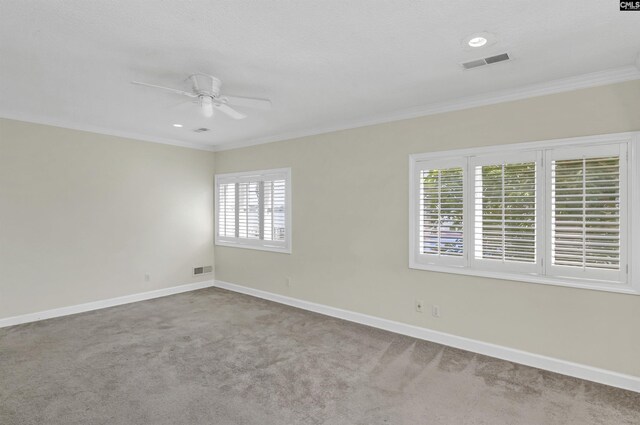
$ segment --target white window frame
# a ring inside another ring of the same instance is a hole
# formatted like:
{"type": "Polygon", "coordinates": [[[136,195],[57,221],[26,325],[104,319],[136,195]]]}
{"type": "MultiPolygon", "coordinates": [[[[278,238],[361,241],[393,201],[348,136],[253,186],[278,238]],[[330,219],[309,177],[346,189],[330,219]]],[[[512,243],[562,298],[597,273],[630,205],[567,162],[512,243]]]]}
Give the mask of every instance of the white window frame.
{"type": "Polygon", "coordinates": [[[416,269],[518,281],[631,294],[640,294],[640,253],[640,173],[640,132],[628,132],[602,135],[541,141],[437,152],[415,154],[409,155],[409,268],[416,269]],[[578,273],[564,275],[552,274],[550,249],[551,235],[550,192],[547,187],[550,180],[551,158],[565,148],[572,148],[579,156],[581,147],[592,149],[600,145],[605,153],[608,149],[604,145],[621,145],[620,173],[626,176],[626,186],[620,188],[621,198],[621,233],[620,282],[598,279],[595,273],[586,278],[578,273]],[[499,161],[512,162],[509,157],[518,158],[519,155],[534,155],[540,165],[536,175],[537,188],[536,193],[537,210],[536,237],[537,262],[534,270],[519,270],[515,268],[495,266],[489,262],[474,260],[474,165],[499,161]],[[464,167],[465,193],[463,205],[465,209],[463,230],[464,240],[464,265],[449,265],[420,253],[418,237],[419,227],[419,171],[426,168],[445,168],[462,163],[467,163],[464,167]]]}
{"type": "Polygon", "coordinates": [[[244,172],[216,174],[214,179],[215,195],[215,244],[219,246],[242,248],[291,254],[292,250],[292,201],[291,178],[291,168],[282,168],[278,169],[261,170],[244,172]],[[223,236],[219,236],[219,191],[220,185],[234,183],[262,181],[274,179],[274,178],[285,179],[285,241],[270,241],[259,239],[253,239],[223,236]]]}

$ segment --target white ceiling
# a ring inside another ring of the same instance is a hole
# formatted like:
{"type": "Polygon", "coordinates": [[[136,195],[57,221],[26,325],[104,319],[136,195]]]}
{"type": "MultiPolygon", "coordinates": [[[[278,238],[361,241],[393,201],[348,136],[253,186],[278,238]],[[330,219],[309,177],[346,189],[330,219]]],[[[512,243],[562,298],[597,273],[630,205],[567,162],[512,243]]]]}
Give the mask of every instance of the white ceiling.
{"type": "Polygon", "coordinates": [[[207,147],[274,139],[352,125],[370,119],[435,104],[583,74],[632,66],[640,50],[640,13],[620,12],[616,1],[594,0],[479,1],[343,0],[262,1],[236,0],[223,1],[79,0],[0,0],[0,116],[19,118],[179,144],[207,147]],[[268,112],[238,108],[250,116],[236,122],[220,114],[210,120],[199,115],[196,105],[183,104],[180,96],[129,84],[135,79],[167,86],[189,88],[183,80],[194,71],[212,74],[223,80],[223,93],[271,98],[274,108],[268,112]],[[514,61],[463,72],[461,62],[508,51],[514,61]],[[477,49],[464,48],[462,41],[467,35],[485,30],[498,36],[496,45],[477,49]],[[192,129],[205,126],[212,131],[196,134],[192,129]],[[174,123],[185,124],[183,129],[173,128],[174,123]]]}

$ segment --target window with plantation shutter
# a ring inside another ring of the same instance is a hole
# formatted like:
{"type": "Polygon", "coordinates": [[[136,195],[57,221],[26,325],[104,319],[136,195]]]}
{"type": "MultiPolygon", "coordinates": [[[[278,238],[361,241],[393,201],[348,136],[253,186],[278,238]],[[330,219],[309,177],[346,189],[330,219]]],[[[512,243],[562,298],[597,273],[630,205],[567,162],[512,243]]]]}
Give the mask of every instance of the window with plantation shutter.
{"type": "Polygon", "coordinates": [[[238,232],[237,237],[247,239],[260,239],[260,190],[261,182],[255,181],[243,182],[237,183],[238,199],[238,232]]]}
{"type": "Polygon", "coordinates": [[[418,269],[626,293],[640,294],[640,206],[640,132],[536,142],[410,155],[410,248],[409,267],[418,269]],[[634,255],[639,261],[630,261],[634,255]]]}
{"type": "Polygon", "coordinates": [[[227,183],[218,185],[218,195],[217,202],[218,206],[217,227],[217,235],[224,237],[237,237],[236,214],[236,183],[227,183]]]}
{"type": "Polygon", "coordinates": [[[533,272],[538,271],[537,234],[539,226],[537,210],[538,206],[537,198],[538,186],[537,171],[539,164],[537,152],[522,154],[515,154],[504,157],[496,156],[472,158],[470,165],[473,169],[474,187],[474,201],[473,262],[482,267],[501,270],[508,269],[533,272]]]}
{"type": "Polygon", "coordinates": [[[550,271],[555,275],[578,276],[595,279],[618,281],[623,278],[622,268],[626,268],[621,253],[626,225],[626,201],[622,195],[626,190],[625,149],[620,145],[608,145],[582,149],[579,153],[566,149],[560,149],[549,152],[550,174],[550,271]]]}
{"type": "Polygon", "coordinates": [[[273,241],[284,241],[286,234],[285,222],[286,220],[286,181],[282,179],[280,180],[270,180],[264,182],[264,201],[263,208],[264,216],[263,220],[264,226],[264,240],[273,241]]]}
{"type": "Polygon", "coordinates": [[[464,175],[462,166],[454,166],[446,168],[432,168],[426,162],[423,169],[419,170],[420,205],[419,220],[419,253],[424,256],[423,261],[444,264],[463,264],[464,247],[463,228],[464,219],[463,198],[464,175]]]}
{"type": "Polygon", "coordinates": [[[466,160],[443,161],[421,161],[416,168],[413,179],[418,183],[416,189],[417,201],[416,205],[417,215],[417,233],[414,241],[415,245],[416,260],[424,264],[434,264],[452,266],[464,266],[465,247],[464,242],[464,193],[466,160]]]}
{"type": "Polygon", "coordinates": [[[290,169],[279,169],[251,172],[216,175],[216,244],[220,245],[286,252],[290,252],[290,169]]]}

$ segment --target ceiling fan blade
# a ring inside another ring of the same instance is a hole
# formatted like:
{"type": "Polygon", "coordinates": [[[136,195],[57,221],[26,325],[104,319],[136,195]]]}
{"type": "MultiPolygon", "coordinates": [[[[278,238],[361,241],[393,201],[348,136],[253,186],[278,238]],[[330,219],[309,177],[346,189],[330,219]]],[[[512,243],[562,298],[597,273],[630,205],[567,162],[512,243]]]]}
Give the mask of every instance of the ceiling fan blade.
{"type": "Polygon", "coordinates": [[[179,102],[174,102],[167,107],[171,109],[179,112],[187,111],[197,111],[199,104],[197,100],[189,99],[184,99],[179,102]]]}
{"type": "Polygon", "coordinates": [[[237,119],[237,120],[246,118],[246,115],[239,112],[225,104],[214,104],[215,107],[220,111],[224,113],[232,118],[237,119]]]}
{"type": "Polygon", "coordinates": [[[270,110],[272,106],[271,101],[268,99],[252,98],[237,96],[223,95],[222,98],[226,99],[227,103],[237,106],[246,107],[265,110],[270,110]]]}
{"type": "Polygon", "coordinates": [[[198,97],[198,95],[194,93],[167,87],[152,84],[135,81],[130,82],[133,84],[140,85],[148,87],[161,89],[175,93],[191,97],[198,97]]]}

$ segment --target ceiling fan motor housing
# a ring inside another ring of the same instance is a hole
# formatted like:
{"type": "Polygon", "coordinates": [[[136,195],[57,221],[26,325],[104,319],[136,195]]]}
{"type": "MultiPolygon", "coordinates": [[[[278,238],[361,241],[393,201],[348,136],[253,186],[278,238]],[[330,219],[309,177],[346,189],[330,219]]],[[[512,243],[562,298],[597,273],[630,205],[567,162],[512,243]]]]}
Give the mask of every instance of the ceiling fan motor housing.
{"type": "Polygon", "coordinates": [[[194,99],[199,103],[202,114],[208,118],[214,116],[214,109],[218,110],[230,117],[237,120],[246,118],[246,115],[232,108],[229,104],[245,107],[263,109],[267,110],[271,108],[271,102],[267,99],[252,98],[237,96],[221,95],[220,91],[222,83],[219,79],[207,74],[198,73],[189,75],[187,79],[191,82],[192,90],[188,91],[165,86],[137,81],[131,81],[134,84],[167,91],[194,99]]]}
{"type": "Polygon", "coordinates": [[[205,94],[200,94],[199,98],[201,109],[203,115],[208,118],[213,116],[214,115],[214,111],[213,107],[214,101],[213,97],[205,94]]]}
{"type": "Polygon", "coordinates": [[[190,78],[193,84],[194,91],[201,95],[206,95],[212,97],[218,97],[220,93],[221,85],[222,84],[221,80],[213,76],[207,74],[197,73],[192,75],[188,78],[190,78]]]}

